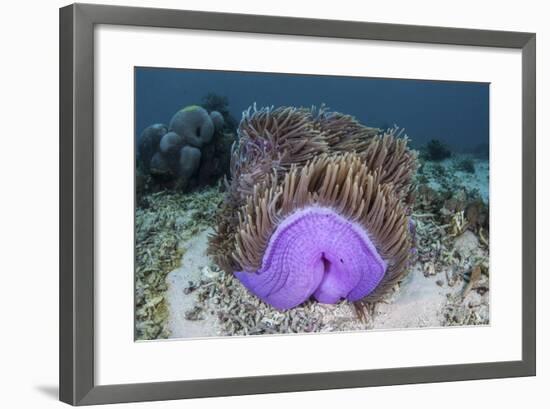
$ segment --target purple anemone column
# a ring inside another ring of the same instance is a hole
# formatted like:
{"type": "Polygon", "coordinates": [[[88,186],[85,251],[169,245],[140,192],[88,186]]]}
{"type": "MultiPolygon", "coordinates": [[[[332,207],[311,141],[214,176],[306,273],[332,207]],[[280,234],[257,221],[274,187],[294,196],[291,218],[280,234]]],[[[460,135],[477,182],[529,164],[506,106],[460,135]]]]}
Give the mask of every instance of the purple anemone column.
{"type": "Polygon", "coordinates": [[[319,302],[332,304],[344,299],[351,301],[360,300],[375,289],[383,277],[387,266],[378,253],[367,232],[362,226],[346,219],[331,209],[311,206],[294,212],[281,222],[271,237],[263,258],[262,266],[257,272],[235,272],[236,276],[246,288],[267,303],[280,310],[292,308],[302,303],[313,295],[319,302]]]}

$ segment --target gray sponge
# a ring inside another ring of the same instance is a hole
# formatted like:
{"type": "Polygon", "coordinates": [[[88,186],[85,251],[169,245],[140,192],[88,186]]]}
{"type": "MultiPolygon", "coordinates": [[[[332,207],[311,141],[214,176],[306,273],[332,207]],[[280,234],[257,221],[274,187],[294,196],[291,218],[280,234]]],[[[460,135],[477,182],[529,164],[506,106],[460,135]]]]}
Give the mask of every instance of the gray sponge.
{"type": "Polygon", "coordinates": [[[200,148],[211,141],[215,130],[213,121],[206,110],[199,106],[193,105],[184,108],[177,112],[172,118],[170,122],[170,130],[182,136],[186,144],[187,144],[200,148]]]}

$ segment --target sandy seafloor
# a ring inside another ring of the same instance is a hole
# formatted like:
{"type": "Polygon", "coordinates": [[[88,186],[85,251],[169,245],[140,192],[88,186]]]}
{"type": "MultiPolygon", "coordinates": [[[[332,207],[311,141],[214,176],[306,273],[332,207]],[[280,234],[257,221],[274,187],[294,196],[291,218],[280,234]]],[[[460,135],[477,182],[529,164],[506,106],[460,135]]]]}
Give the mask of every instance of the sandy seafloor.
{"type": "Polygon", "coordinates": [[[137,217],[138,245],[141,236],[143,243],[161,243],[162,251],[176,252],[179,259],[172,263],[174,268],[168,268],[170,262],[159,268],[146,257],[154,257],[155,247],[138,251],[153,267],[144,267],[138,275],[138,300],[136,330],[138,339],[175,338],[364,330],[437,327],[457,325],[489,325],[489,273],[488,232],[465,223],[464,212],[454,210],[456,202],[466,203],[478,196],[487,206],[489,199],[489,167],[487,161],[474,159],[475,173],[470,173],[457,169],[457,157],[440,162],[425,162],[417,178],[420,192],[412,217],[416,225],[416,252],[408,276],[382,301],[369,307],[366,319],[360,320],[352,304],[343,301],[336,305],[326,305],[311,301],[289,311],[281,312],[267,305],[251,294],[230,274],[223,273],[206,254],[209,234],[213,232],[213,222],[217,204],[223,196],[216,187],[185,195],[166,197],[158,193],[137,217]],[[150,235],[159,234],[160,229],[172,229],[179,233],[168,236],[173,245],[166,246],[166,238],[156,239],[150,235]],[[168,202],[171,211],[164,219],[151,212],[168,202]],[[165,269],[165,273],[152,273],[154,268],[165,269]],[[164,223],[163,227],[155,226],[159,219],[164,223]],[[451,191],[453,201],[447,200],[451,191]]]}

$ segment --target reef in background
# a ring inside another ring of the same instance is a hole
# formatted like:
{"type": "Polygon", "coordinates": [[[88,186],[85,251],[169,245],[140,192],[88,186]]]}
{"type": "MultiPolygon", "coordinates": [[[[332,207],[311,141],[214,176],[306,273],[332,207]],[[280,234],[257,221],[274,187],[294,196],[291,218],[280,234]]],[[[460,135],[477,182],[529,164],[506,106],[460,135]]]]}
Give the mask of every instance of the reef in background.
{"type": "Polygon", "coordinates": [[[431,139],[426,145],[421,148],[420,153],[421,151],[420,158],[430,161],[440,161],[451,157],[452,153],[450,148],[444,143],[438,139],[431,139]]]}
{"type": "Polygon", "coordinates": [[[228,173],[230,161],[230,151],[235,139],[231,126],[227,124],[225,120],[233,120],[227,110],[227,101],[212,95],[205,99],[206,106],[210,108],[217,105],[223,112],[194,105],[186,106],[174,114],[168,125],[160,123],[152,125],[143,130],[137,142],[136,173],[136,190],[139,198],[146,192],[170,189],[182,192],[187,192],[197,188],[214,184],[221,178],[228,173]]]}

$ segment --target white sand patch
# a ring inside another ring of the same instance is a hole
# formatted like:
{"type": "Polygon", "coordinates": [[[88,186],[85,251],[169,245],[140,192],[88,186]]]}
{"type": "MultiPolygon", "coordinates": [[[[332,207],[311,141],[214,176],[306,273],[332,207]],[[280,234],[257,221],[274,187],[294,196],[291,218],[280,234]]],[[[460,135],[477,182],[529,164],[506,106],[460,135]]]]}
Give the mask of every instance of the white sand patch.
{"type": "Polygon", "coordinates": [[[445,271],[441,270],[432,276],[425,277],[420,265],[416,264],[407,276],[401,283],[399,289],[386,303],[378,303],[373,321],[373,329],[380,329],[441,327],[445,320],[443,313],[449,296],[460,293],[460,284],[456,284],[452,287],[448,287],[445,271]]]}
{"type": "Polygon", "coordinates": [[[199,284],[203,278],[203,272],[210,261],[206,253],[208,242],[208,236],[212,229],[208,229],[198,233],[192,240],[184,244],[184,252],[180,267],[168,274],[166,280],[168,287],[166,296],[169,312],[169,316],[167,325],[171,338],[200,337],[214,336],[219,335],[220,330],[216,317],[201,310],[197,298],[196,292],[188,292],[188,288],[199,284]]]}

